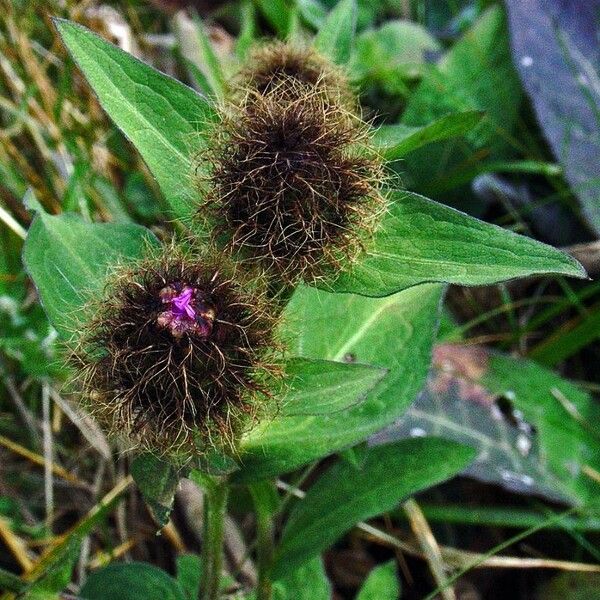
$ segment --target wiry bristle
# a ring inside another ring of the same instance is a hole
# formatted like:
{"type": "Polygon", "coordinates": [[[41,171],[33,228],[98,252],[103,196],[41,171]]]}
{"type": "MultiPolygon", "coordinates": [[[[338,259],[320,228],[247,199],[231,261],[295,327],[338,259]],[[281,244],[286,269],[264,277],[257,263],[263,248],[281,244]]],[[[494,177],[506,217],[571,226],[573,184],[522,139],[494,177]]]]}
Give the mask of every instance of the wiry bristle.
{"type": "Polygon", "coordinates": [[[243,90],[251,90],[261,94],[269,93],[277,88],[280,95],[288,93],[292,96],[297,93],[299,86],[311,89],[317,88],[330,99],[351,109],[355,107],[356,103],[346,76],[342,70],[319,54],[309,46],[287,42],[277,41],[254,48],[239,76],[239,88],[243,90]],[[292,87],[281,86],[282,82],[293,83],[292,87]]]}
{"type": "Polygon", "coordinates": [[[91,304],[95,315],[82,335],[72,360],[82,374],[81,381],[90,410],[114,432],[124,435],[131,441],[155,452],[186,453],[201,451],[211,446],[235,446],[235,441],[242,429],[252,421],[260,407],[269,397],[269,386],[277,371],[273,361],[276,346],[273,338],[274,318],[265,305],[265,298],[256,283],[212,256],[187,256],[170,246],[161,256],[148,258],[132,266],[119,268],[106,287],[106,295],[91,304]]]}
{"type": "Polygon", "coordinates": [[[382,169],[380,157],[369,145],[368,128],[360,118],[341,104],[332,101],[330,93],[317,85],[306,85],[287,75],[279,75],[262,94],[250,88],[244,98],[232,103],[224,112],[211,147],[205,155],[212,165],[208,191],[199,213],[214,219],[218,236],[226,237],[230,248],[288,281],[303,278],[313,280],[338,267],[341,260],[354,258],[363,241],[372,231],[383,205],[379,191],[382,169]]]}

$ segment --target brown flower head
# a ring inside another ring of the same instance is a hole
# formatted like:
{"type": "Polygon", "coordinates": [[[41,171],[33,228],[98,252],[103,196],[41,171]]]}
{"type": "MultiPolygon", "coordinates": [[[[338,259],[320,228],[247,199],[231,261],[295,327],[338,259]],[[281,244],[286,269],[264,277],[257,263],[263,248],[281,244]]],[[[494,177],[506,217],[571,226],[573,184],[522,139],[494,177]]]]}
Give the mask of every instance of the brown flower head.
{"type": "Polygon", "coordinates": [[[250,54],[238,77],[237,86],[243,93],[251,90],[263,95],[279,88],[279,95],[297,95],[300,88],[311,89],[317,88],[331,100],[351,110],[356,110],[357,102],[344,71],[307,45],[277,41],[255,47],[250,54]],[[289,82],[294,83],[290,88],[289,82]]]}
{"type": "Polygon", "coordinates": [[[380,156],[371,146],[369,128],[332,89],[337,85],[322,67],[326,60],[310,51],[308,64],[303,65],[295,51],[287,54],[281,50],[286,47],[279,44],[259,52],[244,73],[248,85],[242,97],[233,98],[223,109],[221,121],[214,131],[211,144],[203,156],[211,165],[207,188],[203,193],[199,215],[216,226],[215,240],[224,240],[229,249],[289,282],[318,279],[339,267],[342,261],[354,259],[376,225],[384,204],[379,190],[383,171],[380,156]]]}
{"type": "Polygon", "coordinates": [[[224,446],[233,447],[240,432],[252,421],[269,397],[269,385],[278,372],[274,362],[276,347],[273,337],[275,319],[265,305],[260,283],[245,276],[220,258],[209,255],[192,256],[170,247],[161,254],[118,269],[107,285],[104,297],[90,304],[94,315],[81,337],[71,360],[82,373],[81,382],[91,411],[110,429],[155,452],[183,453],[224,446]]]}

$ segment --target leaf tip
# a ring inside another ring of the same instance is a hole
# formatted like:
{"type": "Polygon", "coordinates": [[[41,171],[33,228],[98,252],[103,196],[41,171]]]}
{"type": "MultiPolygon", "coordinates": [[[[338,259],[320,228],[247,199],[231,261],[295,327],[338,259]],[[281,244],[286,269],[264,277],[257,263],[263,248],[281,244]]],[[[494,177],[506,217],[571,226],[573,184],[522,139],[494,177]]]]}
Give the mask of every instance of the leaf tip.
{"type": "Polygon", "coordinates": [[[564,258],[565,268],[562,274],[580,279],[590,280],[592,279],[585,268],[582,263],[569,253],[567,252],[563,252],[564,258]]]}
{"type": "Polygon", "coordinates": [[[65,30],[67,27],[76,25],[71,21],[67,19],[59,17],[53,16],[51,19],[52,24],[62,38],[65,30]]]}

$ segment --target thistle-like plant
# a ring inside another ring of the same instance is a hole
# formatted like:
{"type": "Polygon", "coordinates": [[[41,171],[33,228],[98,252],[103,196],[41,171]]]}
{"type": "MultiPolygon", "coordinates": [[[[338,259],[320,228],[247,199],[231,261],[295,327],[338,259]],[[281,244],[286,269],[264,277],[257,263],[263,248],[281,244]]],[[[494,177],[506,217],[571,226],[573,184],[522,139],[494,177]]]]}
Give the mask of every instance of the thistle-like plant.
{"type": "MultiPolygon", "coordinates": [[[[111,426],[152,452],[138,456],[133,471],[147,500],[166,514],[179,476],[187,473],[207,491],[202,585],[204,599],[219,597],[223,525],[227,496],[234,483],[248,486],[257,514],[258,599],[270,599],[272,585],[315,556],[355,523],[393,508],[400,499],[459,472],[474,456],[470,448],[430,437],[378,448],[358,448],[318,479],[275,537],[275,526],[286,504],[274,496],[273,479],[359,443],[400,416],[418,393],[426,377],[445,283],[478,285],[544,272],[583,276],[580,265],[561,252],[393,186],[382,178],[384,158],[396,158],[421,145],[471,130],[481,115],[456,116],[416,131],[396,126],[375,130],[363,121],[343,68],[351,53],[356,11],[354,0],[342,0],[327,18],[314,40],[301,47],[279,43],[259,48],[239,68],[226,98],[217,102],[160,73],[76,24],[56,22],[63,40],[104,107],[146,161],[165,196],[170,218],[186,229],[192,252],[182,251],[180,239],[163,248],[149,231],[136,225],[87,223],[72,215],[49,216],[39,209],[29,232],[23,256],[51,321],[66,337],[77,330],[75,360],[87,399],[111,426]],[[282,337],[286,339],[287,354],[275,371],[271,366],[282,337]],[[191,452],[184,471],[174,456],[178,448],[191,452]],[[434,455],[444,455],[443,465],[431,463],[434,455]],[[296,285],[301,281],[328,290],[296,285]],[[208,237],[219,251],[205,247],[208,237]]],[[[222,68],[211,54],[207,69],[222,68]]],[[[225,81],[221,71],[206,80],[225,81]]]]}

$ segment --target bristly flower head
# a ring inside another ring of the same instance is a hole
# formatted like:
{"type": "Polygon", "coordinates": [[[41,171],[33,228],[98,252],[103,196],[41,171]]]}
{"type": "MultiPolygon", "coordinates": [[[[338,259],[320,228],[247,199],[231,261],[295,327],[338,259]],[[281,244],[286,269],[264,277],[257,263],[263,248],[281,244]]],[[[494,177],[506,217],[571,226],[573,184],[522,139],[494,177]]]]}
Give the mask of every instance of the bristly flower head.
{"type": "Polygon", "coordinates": [[[230,249],[247,260],[259,263],[264,269],[288,282],[319,279],[357,255],[376,225],[384,204],[379,190],[382,177],[381,159],[370,143],[369,129],[347,100],[349,87],[338,69],[311,50],[300,50],[278,42],[254,54],[248,67],[242,71],[243,93],[238,90],[223,108],[221,121],[215,128],[211,144],[203,156],[212,166],[198,215],[215,225],[215,239],[224,241],[230,249]]]}
{"type": "Polygon", "coordinates": [[[238,77],[238,86],[243,93],[252,90],[262,95],[277,89],[279,94],[297,95],[300,87],[311,89],[318,88],[321,93],[329,96],[331,100],[343,105],[352,110],[356,108],[357,102],[347,78],[343,70],[322,56],[309,46],[298,43],[276,41],[253,48],[238,77]],[[287,83],[282,88],[281,83],[287,83]],[[290,81],[293,85],[289,86],[290,81]]]}
{"type": "Polygon", "coordinates": [[[275,318],[265,305],[260,283],[247,277],[223,260],[207,254],[195,257],[169,246],[161,255],[147,258],[134,265],[119,267],[107,285],[104,297],[92,303],[93,316],[73,354],[73,361],[82,374],[81,380],[90,410],[113,432],[124,435],[130,442],[155,452],[187,455],[213,447],[235,449],[235,439],[268,403],[270,387],[278,376],[275,357],[277,349],[273,336],[275,318]]]}

